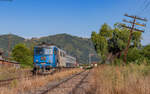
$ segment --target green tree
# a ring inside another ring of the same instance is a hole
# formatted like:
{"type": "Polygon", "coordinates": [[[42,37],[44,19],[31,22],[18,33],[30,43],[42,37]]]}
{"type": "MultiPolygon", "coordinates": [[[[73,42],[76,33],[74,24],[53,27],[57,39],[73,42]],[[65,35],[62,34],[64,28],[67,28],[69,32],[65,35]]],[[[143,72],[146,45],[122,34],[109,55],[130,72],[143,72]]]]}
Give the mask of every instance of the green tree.
{"type": "Polygon", "coordinates": [[[145,59],[149,61],[146,63],[150,63],[149,59],[150,61],[150,45],[148,45],[144,47],[143,48],[141,52],[141,55],[144,56],[145,59]]]}
{"type": "Polygon", "coordinates": [[[130,48],[128,52],[127,59],[127,61],[132,62],[136,62],[141,60],[139,59],[143,59],[143,56],[141,54],[141,50],[135,47],[134,48],[130,48]]]}
{"type": "Polygon", "coordinates": [[[22,67],[26,67],[30,66],[31,68],[33,60],[32,51],[29,50],[25,45],[26,44],[18,44],[13,48],[12,52],[11,57],[12,55],[12,59],[20,63],[22,67]]]}
{"type": "MultiPolygon", "coordinates": [[[[95,47],[95,49],[98,54],[102,58],[104,62],[114,61],[115,58],[120,58],[127,44],[129,35],[129,30],[125,28],[121,27],[119,23],[115,24],[113,29],[105,23],[105,25],[104,23],[99,31],[99,33],[93,32],[92,33],[91,38],[95,47]]],[[[131,42],[130,47],[140,47],[141,45],[141,41],[140,43],[141,37],[141,33],[139,32],[133,32],[133,36],[131,42]]]]}

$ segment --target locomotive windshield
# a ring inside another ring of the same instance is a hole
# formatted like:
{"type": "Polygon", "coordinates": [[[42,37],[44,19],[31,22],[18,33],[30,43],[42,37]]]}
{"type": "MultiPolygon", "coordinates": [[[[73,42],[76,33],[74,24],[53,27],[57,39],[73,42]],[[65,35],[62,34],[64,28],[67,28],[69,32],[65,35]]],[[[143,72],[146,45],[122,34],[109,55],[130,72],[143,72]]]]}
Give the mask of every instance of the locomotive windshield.
{"type": "Polygon", "coordinates": [[[35,54],[44,54],[44,52],[43,48],[35,48],[35,54]]]}
{"type": "Polygon", "coordinates": [[[48,55],[53,54],[53,52],[51,48],[35,48],[35,54],[41,54],[39,55],[43,54],[48,55]]]}

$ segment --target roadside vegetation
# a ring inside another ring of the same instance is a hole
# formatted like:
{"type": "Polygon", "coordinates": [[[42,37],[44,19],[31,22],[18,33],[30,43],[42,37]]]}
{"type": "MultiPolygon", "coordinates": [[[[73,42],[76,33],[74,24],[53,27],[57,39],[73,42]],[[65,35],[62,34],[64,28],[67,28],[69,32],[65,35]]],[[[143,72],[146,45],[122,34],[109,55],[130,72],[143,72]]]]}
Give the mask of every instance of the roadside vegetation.
{"type": "Polygon", "coordinates": [[[132,64],[130,64],[126,66],[118,66],[102,65],[95,69],[94,72],[95,83],[94,88],[96,88],[96,93],[94,94],[150,94],[150,66],[142,65],[132,64]]]}
{"type": "Polygon", "coordinates": [[[33,53],[32,49],[30,49],[24,44],[18,44],[13,48],[11,56],[13,57],[11,59],[20,63],[21,67],[25,68],[26,67],[32,67],[33,65],[33,53]]]}

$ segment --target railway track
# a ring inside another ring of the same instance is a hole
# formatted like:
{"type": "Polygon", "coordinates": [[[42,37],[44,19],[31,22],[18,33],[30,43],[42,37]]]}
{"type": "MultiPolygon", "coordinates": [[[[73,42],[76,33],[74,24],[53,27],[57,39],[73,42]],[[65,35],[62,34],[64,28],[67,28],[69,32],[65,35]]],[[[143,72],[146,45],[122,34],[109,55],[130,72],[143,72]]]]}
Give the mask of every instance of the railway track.
{"type": "Polygon", "coordinates": [[[85,78],[86,79],[90,72],[90,70],[85,70],[87,71],[83,71],[79,73],[73,75],[62,80],[58,82],[51,83],[45,87],[41,87],[41,88],[31,93],[32,92],[25,93],[28,94],[77,94],[76,92],[84,82],[85,78]]]}
{"type": "Polygon", "coordinates": [[[6,86],[10,84],[13,80],[18,79],[19,78],[12,78],[10,79],[4,80],[0,80],[0,87],[6,86]]]}
{"type": "Polygon", "coordinates": [[[20,79],[20,77],[8,79],[4,80],[0,80],[0,87],[3,87],[8,86],[12,83],[11,82],[15,80],[28,79],[34,76],[32,75],[22,78],[22,76],[20,79]]]}
{"type": "Polygon", "coordinates": [[[16,77],[8,79],[2,80],[0,80],[0,87],[2,87],[9,86],[12,81],[16,80],[27,79],[33,77],[32,73],[28,74],[28,76],[22,77],[16,77]]]}

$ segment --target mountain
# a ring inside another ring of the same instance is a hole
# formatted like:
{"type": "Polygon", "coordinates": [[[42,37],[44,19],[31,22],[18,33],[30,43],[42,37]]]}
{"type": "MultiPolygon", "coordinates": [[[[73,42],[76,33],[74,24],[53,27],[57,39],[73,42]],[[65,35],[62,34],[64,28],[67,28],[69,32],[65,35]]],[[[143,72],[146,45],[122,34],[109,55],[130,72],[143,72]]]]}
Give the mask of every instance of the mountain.
{"type": "Polygon", "coordinates": [[[4,52],[6,57],[8,54],[8,50],[10,49],[11,50],[16,44],[20,43],[24,43],[25,39],[16,35],[10,34],[6,34],[8,35],[0,35],[0,50],[1,48],[4,52]]]}
{"type": "MultiPolygon", "coordinates": [[[[35,38],[29,39],[28,40],[19,36],[14,35],[10,34],[12,35],[8,34],[10,35],[1,35],[0,38],[0,48],[4,50],[6,56],[8,53],[8,49],[9,45],[8,47],[9,44],[11,49],[17,44],[20,43],[24,43],[29,47],[34,46],[32,45],[36,45],[40,43],[45,42],[51,44],[53,44],[60,48],[64,50],[70,55],[76,57],[78,62],[81,63],[88,63],[89,57],[88,59],[89,54],[89,50],[91,54],[92,53],[96,54],[94,50],[94,46],[93,48],[91,40],[87,38],[83,38],[75,36],[74,36],[67,34],[60,34],[48,36],[39,38],[35,38]]],[[[95,56],[93,56],[92,59],[93,61],[97,61],[99,59],[95,56]]]]}

